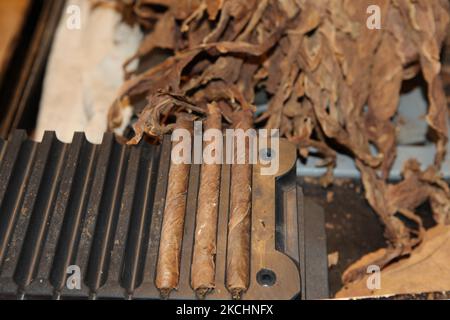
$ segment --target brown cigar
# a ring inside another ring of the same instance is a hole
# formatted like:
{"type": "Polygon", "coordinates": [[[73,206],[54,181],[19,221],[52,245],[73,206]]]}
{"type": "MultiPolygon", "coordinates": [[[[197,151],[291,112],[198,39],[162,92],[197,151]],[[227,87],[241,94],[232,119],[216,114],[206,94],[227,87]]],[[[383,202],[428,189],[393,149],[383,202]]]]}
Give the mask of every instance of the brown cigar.
{"type": "MultiPolygon", "coordinates": [[[[252,167],[248,160],[249,149],[250,151],[248,140],[245,145],[246,159],[246,164],[238,164],[234,163],[232,167],[231,186],[231,192],[227,256],[227,287],[232,295],[233,299],[240,299],[243,293],[247,290],[249,285],[250,261],[250,236],[251,214],[251,193],[252,167]]],[[[242,129],[245,131],[252,128],[253,124],[253,119],[252,112],[248,111],[240,111],[235,113],[232,119],[234,129],[242,129]]],[[[237,149],[237,144],[235,140],[234,146],[235,150],[234,161],[236,161],[237,149]]]]}
{"type": "MultiPolygon", "coordinates": [[[[179,281],[180,267],[180,259],[184,225],[189,177],[190,168],[190,164],[175,164],[172,159],[168,180],[168,186],[165,205],[161,235],[157,267],[156,286],[160,291],[162,298],[168,298],[172,290],[177,289],[179,281]]],[[[176,129],[185,129],[192,132],[192,120],[188,115],[182,114],[177,117],[176,129]]]]}
{"type": "MultiPolygon", "coordinates": [[[[217,232],[217,220],[219,199],[221,164],[208,164],[204,163],[201,168],[201,175],[196,222],[194,251],[191,272],[191,285],[199,298],[203,298],[215,288],[215,263],[217,232]]],[[[208,106],[208,115],[204,127],[205,131],[209,129],[216,129],[221,131],[222,116],[219,109],[215,103],[208,106]]],[[[217,146],[217,141],[213,140],[210,142],[205,143],[205,151],[207,146],[212,148],[208,154],[222,154],[221,150],[216,150],[213,145],[217,146]]]]}

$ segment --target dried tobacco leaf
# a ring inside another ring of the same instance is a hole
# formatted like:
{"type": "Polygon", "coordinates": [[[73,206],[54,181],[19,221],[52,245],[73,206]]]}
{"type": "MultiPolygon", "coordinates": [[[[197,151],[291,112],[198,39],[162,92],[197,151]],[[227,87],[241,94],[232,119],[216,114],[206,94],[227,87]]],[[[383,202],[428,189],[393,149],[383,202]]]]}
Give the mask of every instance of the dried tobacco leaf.
{"type": "MultiPolygon", "coordinates": [[[[426,232],[423,242],[411,255],[410,259],[404,259],[389,266],[383,271],[381,281],[381,287],[378,289],[368,289],[367,282],[372,283],[367,275],[361,280],[347,286],[337,293],[336,298],[343,298],[387,296],[402,294],[408,294],[430,292],[441,292],[448,291],[448,284],[450,281],[450,274],[448,271],[448,262],[450,258],[450,226],[439,225],[426,232]],[[430,270],[440,270],[440,272],[433,272],[430,270]]],[[[373,261],[373,256],[378,255],[383,256],[385,253],[385,248],[368,256],[364,257],[350,268],[357,268],[361,265],[366,265],[368,261],[373,261]]]]}

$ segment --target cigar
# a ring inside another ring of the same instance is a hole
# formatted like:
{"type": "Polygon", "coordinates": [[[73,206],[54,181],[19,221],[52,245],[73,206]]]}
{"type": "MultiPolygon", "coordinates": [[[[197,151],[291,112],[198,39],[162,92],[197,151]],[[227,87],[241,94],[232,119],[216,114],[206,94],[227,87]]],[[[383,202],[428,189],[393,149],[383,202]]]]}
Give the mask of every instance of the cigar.
{"type": "MultiPolygon", "coordinates": [[[[226,279],[227,287],[231,294],[233,299],[237,300],[241,299],[242,295],[248,288],[249,284],[250,260],[251,193],[252,167],[249,161],[248,156],[250,150],[248,141],[247,140],[245,145],[246,159],[246,164],[233,164],[231,176],[231,192],[227,254],[227,275],[226,279]]],[[[233,116],[233,129],[243,129],[245,132],[253,127],[253,118],[252,111],[237,111],[233,116]]],[[[237,148],[237,144],[235,141],[234,146],[234,157],[236,162],[237,148]]]]}
{"type": "MultiPolygon", "coordinates": [[[[221,167],[220,163],[216,164],[208,164],[204,163],[201,168],[201,176],[198,200],[198,206],[196,218],[195,240],[192,265],[191,268],[191,286],[201,300],[215,288],[215,262],[217,235],[217,224],[220,183],[221,167]]],[[[204,127],[205,131],[211,129],[216,129],[221,131],[222,117],[219,109],[215,103],[208,106],[208,115],[204,127]]],[[[208,154],[222,155],[221,150],[217,150],[214,146],[217,146],[217,141],[213,140],[205,143],[205,150],[210,147],[208,154]]]]}
{"type": "MultiPolygon", "coordinates": [[[[176,164],[172,161],[169,173],[168,184],[163,220],[158,258],[156,280],[156,286],[160,291],[161,297],[167,299],[172,291],[178,288],[180,269],[180,259],[185,217],[187,194],[190,168],[190,164],[176,164]]],[[[186,129],[192,133],[192,120],[188,115],[182,114],[177,117],[176,129],[186,129]]]]}

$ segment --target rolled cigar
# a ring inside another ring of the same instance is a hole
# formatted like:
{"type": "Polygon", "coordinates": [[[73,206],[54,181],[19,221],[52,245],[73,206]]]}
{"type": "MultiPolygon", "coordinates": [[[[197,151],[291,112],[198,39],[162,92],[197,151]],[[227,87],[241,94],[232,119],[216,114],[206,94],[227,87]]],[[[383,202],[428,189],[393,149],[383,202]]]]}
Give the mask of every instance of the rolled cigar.
{"type": "MultiPolygon", "coordinates": [[[[249,284],[250,262],[250,248],[251,204],[251,193],[252,167],[248,159],[249,149],[249,141],[246,141],[246,164],[233,164],[231,176],[231,192],[227,254],[227,287],[234,299],[238,300],[248,288],[249,284]]],[[[245,131],[252,128],[253,124],[253,120],[252,111],[237,111],[233,116],[232,120],[234,129],[242,129],[245,131]]],[[[235,141],[234,146],[234,159],[236,162],[237,148],[237,144],[235,141]]]]}
{"type": "MultiPolygon", "coordinates": [[[[196,219],[195,240],[192,265],[191,270],[191,285],[199,298],[203,298],[215,288],[215,260],[216,250],[218,209],[220,185],[221,164],[208,164],[204,163],[201,168],[201,176],[198,200],[198,206],[196,219]]],[[[216,104],[212,104],[208,106],[208,115],[204,127],[205,131],[211,129],[221,130],[222,118],[220,111],[216,104]]],[[[221,150],[214,149],[217,144],[215,140],[205,143],[205,149],[208,145],[211,149],[209,154],[222,154],[221,150]]]]}
{"type": "MultiPolygon", "coordinates": [[[[190,164],[176,164],[172,161],[169,173],[165,207],[163,216],[163,220],[157,267],[156,286],[160,291],[162,298],[168,298],[172,290],[178,289],[180,269],[180,259],[185,217],[187,194],[190,168],[190,164]]],[[[192,120],[188,115],[182,114],[177,117],[175,129],[186,129],[192,133],[192,120]]]]}

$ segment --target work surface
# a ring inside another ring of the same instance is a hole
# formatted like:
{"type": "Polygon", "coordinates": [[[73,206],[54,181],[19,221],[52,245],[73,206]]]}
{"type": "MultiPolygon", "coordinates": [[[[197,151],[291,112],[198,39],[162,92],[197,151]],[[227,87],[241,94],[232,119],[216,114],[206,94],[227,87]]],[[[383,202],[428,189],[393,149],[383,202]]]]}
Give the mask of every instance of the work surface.
{"type": "Polygon", "coordinates": [[[26,11],[30,2],[29,0],[0,0],[0,74],[2,73],[4,66],[9,59],[11,52],[11,48],[17,35],[20,31],[20,29],[24,21],[26,15],[26,11]]]}

